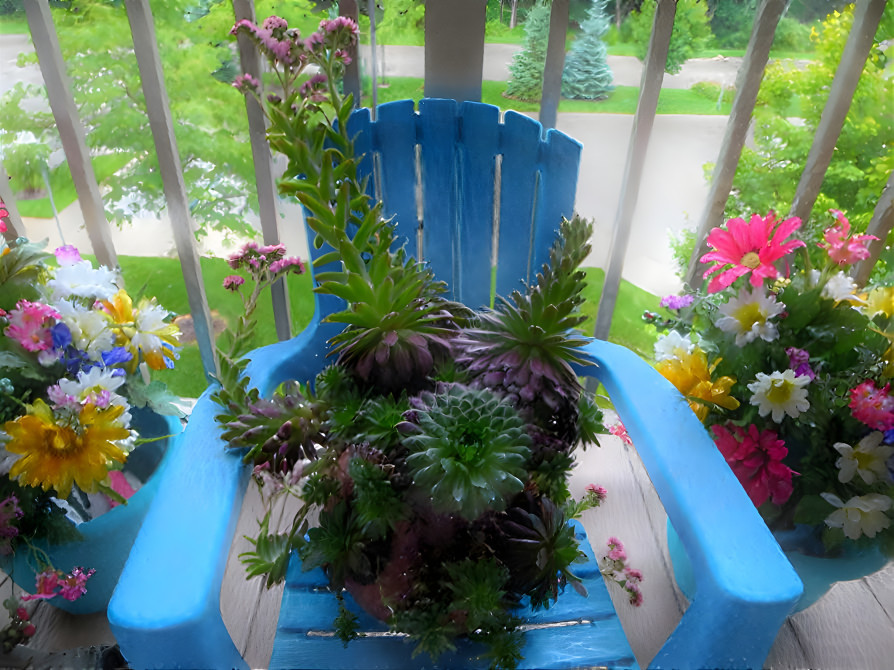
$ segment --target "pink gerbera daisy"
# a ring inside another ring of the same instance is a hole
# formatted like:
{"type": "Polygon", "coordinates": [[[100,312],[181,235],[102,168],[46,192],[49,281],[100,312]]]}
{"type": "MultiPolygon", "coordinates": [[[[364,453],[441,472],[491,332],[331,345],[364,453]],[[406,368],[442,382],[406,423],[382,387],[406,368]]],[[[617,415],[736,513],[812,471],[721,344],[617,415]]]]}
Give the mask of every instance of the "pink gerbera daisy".
{"type": "Polygon", "coordinates": [[[755,506],[759,507],[769,498],[775,504],[784,504],[793,493],[792,476],[797,473],[781,462],[789,452],[785,444],[774,431],[769,430],[759,431],[753,423],[747,429],[733,424],[726,426],[716,425],[712,427],[716,444],[755,506]]]}
{"type": "Polygon", "coordinates": [[[749,222],[739,218],[730,219],[726,225],[726,229],[719,227],[712,229],[707,238],[707,245],[715,249],[700,258],[701,263],[716,262],[704,274],[705,278],[718,271],[709,283],[708,291],[714,293],[729,286],[740,277],[751,273],[750,281],[753,287],[760,287],[765,279],[775,279],[778,275],[775,262],[798,247],[805,246],[803,241],[797,240],[784,241],[801,225],[801,219],[794,217],[777,224],[778,220],[771,211],[765,218],[754,214],[749,222]]]}

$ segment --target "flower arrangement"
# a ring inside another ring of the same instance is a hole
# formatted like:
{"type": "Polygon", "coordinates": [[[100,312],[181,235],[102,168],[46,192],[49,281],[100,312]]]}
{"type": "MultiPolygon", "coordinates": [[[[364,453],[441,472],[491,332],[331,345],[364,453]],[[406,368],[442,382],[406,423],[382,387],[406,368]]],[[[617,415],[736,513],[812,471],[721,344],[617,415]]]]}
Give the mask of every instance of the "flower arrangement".
{"type": "MultiPolygon", "coordinates": [[[[23,552],[37,576],[34,594],[21,596],[22,601],[60,597],[73,602],[84,594],[94,570],[78,566],[54,566],[45,545],[79,540],[77,525],[125,502],[141,483],[124,469],[129,453],[143,441],[132,422],[132,407],[147,407],[162,414],[179,414],[163,383],[151,379],[151,372],[173,366],[180,331],[154,299],[132,300],[117,273],[104,267],[95,268],[72,246],[59,247],[53,256],[21,237],[0,251],[0,446],[0,559],[23,552]]],[[[25,641],[35,629],[15,597],[6,604],[12,615],[3,640],[25,641]]]]}
{"type": "MultiPolygon", "coordinates": [[[[305,208],[308,225],[331,251],[315,261],[316,293],[340,298],[342,306],[323,321],[343,326],[327,343],[332,362],[312,380],[285,382],[268,398],[248,387],[242,348],[222,352],[218,420],[229,446],[243,448],[268,505],[252,550],[241,555],[250,576],[264,575],[268,586],[284,579],[291,551],[297,552],[305,569],[324,568],[339,606],[334,628],[345,643],[361,634],[343,593],[347,590],[361,606],[416,642],[416,650],[436,658],[464,637],[484,644],[493,667],[513,668],[521,658],[523,642],[518,606],[548,607],[568,584],[583,589],[572,567],[584,557],[568,521],[605,499],[605,490],[592,485],[580,502],[571,498],[567,483],[576,448],[596,441],[603,429],[600,410],[571,370],[585,341],[576,334],[585,275],[578,267],[588,253],[592,226],[578,217],[565,222],[535,283],[481,314],[444,298],[445,287],[425,265],[408,256],[358,175],[359,160],[345,126],[353,101],[341,96],[335,83],[358,34],[354,22],[341,18],[320,23],[320,31],[304,40],[276,16],[257,26],[243,20],[233,29],[249,35],[270,63],[277,91],[266,97],[270,143],[289,160],[280,191],[298,198],[305,208]],[[271,532],[269,508],[284,495],[295,498],[298,511],[286,532],[271,532]],[[308,78],[304,70],[313,64],[318,74],[308,78]]],[[[300,266],[280,264],[284,250],[245,248],[229,262],[250,275],[226,278],[227,287],[243,296],[247,315],[253,312],[259,287],[300,266]]],[[[636,605],[640,574],[627,568],[620,543],[606,550],[605,574],[627,590],[636,605]]],[[[243,76],[234,84],[249,95],[260,95],[260,83],[243,76]]]]}
{"type": "Polygon", "coordinates": [[[706,289],[661,300],[670,317],[647,314],[647,319],[664,331],[655,346],[658,370],[678,388],[715,439],[716,445],[771,528],[783,530],[798,526],[809,535],[813,553],[833,555],[851,547],[875,545],[894,555],[892,456],[894,452],[894,398],[889,391],[894,359],[892,320],[894,313],[894,288],[881,286],[860,290],[844,272],[852,263],[869,257],[867,243],[875,237],[852,233],[844,213],[831,209],[835,222],[826,229],[819,246],[826,251],[824,266],[812,268],[805,242],[795,237],[801,223],[796,217],[781,221],[772,215],[730,219],[724,228],[715,228],[706,239],[712,250],[700,259],[709,266],[706,289]]]}

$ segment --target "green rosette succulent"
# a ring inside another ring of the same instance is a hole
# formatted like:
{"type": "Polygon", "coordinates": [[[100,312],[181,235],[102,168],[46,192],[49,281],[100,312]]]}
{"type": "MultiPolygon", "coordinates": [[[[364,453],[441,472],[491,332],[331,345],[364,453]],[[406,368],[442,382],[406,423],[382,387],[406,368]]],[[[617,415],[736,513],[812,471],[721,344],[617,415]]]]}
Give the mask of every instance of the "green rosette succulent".
{"type": "Polygon", "coordinates": [[[405,440],[411,452],[406,461],[413,478],[415,489],[429,498],[432,506],[437,512],[458,514],[468,520],[474,520],[487,511],[504,509],[508,499],[523,490],[527,476],[526,463],[530,455],[529,440],[523,420],[512,406],[491,391],[455,385],[440,393],[425,393],[420,397],[422,407],[414,411],[416,432],[405,440]]]}

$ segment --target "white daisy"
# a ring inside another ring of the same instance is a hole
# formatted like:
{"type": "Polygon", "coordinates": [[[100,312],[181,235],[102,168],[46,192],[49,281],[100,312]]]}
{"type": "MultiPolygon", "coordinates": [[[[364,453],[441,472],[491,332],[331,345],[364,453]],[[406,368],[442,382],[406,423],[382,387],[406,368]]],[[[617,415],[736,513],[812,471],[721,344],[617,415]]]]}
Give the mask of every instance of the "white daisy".
{"type": "Polygon", "coordinates": [[[785,305],[776,301],[775,294],[766,294],[761,291],[753,293],[744,286],[737,296],[731,298],[723,305],[719,307],[719,312],[725,316],[717,320],[716,325],[725,332],[735,334],[735,344],[740,347],[753,341],[758,337],[769,342],[778,338],[778,332],[775,324],[768,319],[780,315],[785,309],[785,305]]]}
{"type": "Polygon", "coordinates": [[[789,369],[782,372],[775,371],[769,375],[762,373],[757,373],[757,380],[746,386],[752,394],[750,403],[757,406],[762,417],[772,412],[772,420],[780,423],[785,415],[796,418],[810,407],[805,387],[810,381],[810,377],[805,375],[797,376],[793,370],[789,369]]]}
{"type": "Polygon", "coordinates": [[[865,483],[870,485],[880,480],[888,479],[887,461],[894,452],[894,447],[881,445],[884,435],[881,431],[874,431],[862,439],[855,448],[843,442],[834,443],[833,447],[842,455],[836,462],[836,466],[840,469],[838,480],[843,483],[850,482],[857,473],[865,483]]]}
{"type": "Polygon", "coordinates": [[[96,300],[103,300],[111,298],[118,290],[116,273],[103,266],[95,269],[89,261],[85,260],[67,265],[62,265],[55,270],[54,277],[46,282],[51,300],[59,300],[74,297],[96,300]]]}
{"type": "Polygon", "coordinates": [[[874,493],[862,496],[854,496],[845,503],[836,495],[822,492],[821,496],[828,502],[838,508],[825,519],[826,525],[833,528],[841,528],[848,538],[855,540],[863,535],[872,538],[880,531],[890,526],[890,520],[886,513],[892,506],[892,499],[886,495],[874,493]]]}
{"type": "Polygon", "coordinates": [[[695,345],[689,338],[682,335],[677,330],[672,330],[667,333],[660,335],[654,345],[655,360],[658,361],[680,358],[678,350],[684,353],[691,353],[695,345]]]}
{"type": "MultiPolygon", "coordinates": [[[[842,271],[840,271],[829,277],[821,292],[821,296],[836,302],[845,301],[860,303],[866,303],[857,296],[859,289],[855,281],[842,271]]],[[[814,269],[810,271],[808,277],[812,286],[816,286],[820,279],[821,275],[819,270],[814,269]]]]}
{"type": "Polygon", "coordinates": [[[77,348],[86,352],[90,359],[96,361],[102,361],[102,353],[111,350],[115,345],[115,334],[109,327],[109,320],[103,313],[98,310],[83,308],[67,300],[63,300],[53,305],[61,315],[61,321],[69,328],[72,338],[72,344],[77,348]]]}

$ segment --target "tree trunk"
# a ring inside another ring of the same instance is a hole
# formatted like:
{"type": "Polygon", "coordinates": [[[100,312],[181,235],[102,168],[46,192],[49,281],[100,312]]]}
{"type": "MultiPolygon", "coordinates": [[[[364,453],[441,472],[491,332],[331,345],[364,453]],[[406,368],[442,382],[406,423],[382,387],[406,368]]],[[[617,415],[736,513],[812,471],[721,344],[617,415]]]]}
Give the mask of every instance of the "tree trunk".
{"type": "Polygon", "coordinates": [[[517,21],[517,12],[518,0],[511,0],[511,8],[510,21],[509,28],[512,29],[516,27],[517,21]]]}
{"type": "Polygon", "coordinates": [[[620,32],[621,24],[621,0],[615,0],[615,13],[616,29],[620,32]]]}

